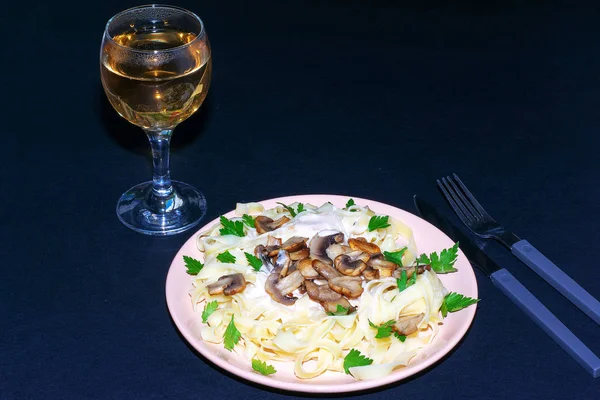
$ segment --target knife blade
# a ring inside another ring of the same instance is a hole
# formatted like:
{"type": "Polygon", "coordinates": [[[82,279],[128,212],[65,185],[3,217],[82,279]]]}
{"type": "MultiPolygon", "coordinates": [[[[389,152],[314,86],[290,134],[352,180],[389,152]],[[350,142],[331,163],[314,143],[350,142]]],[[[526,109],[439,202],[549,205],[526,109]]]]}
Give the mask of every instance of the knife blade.
{"type": "Polygon", "coordinates": [[[492,280],[492,282],[541,328],[593,377],[596,378],[600,376],[600,359],[552,313],[523,285],[508,271],[501,267],[482,250],[483,245],[480,241],[464,233],[443,216],[432,206],[415,195],[414,204],[420,216],[443,232],[456,242],[459,242],[459,247],[471,262],[477,268],[492,280]]]}

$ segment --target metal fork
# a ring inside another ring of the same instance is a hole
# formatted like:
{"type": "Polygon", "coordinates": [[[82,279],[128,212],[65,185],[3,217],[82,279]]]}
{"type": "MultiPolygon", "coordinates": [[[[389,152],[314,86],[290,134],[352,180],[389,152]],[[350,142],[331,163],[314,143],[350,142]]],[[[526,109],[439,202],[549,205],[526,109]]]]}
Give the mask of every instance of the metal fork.
{"type": "Polygon", "coordinates": [[[452,177],[448,176],[437,181],[438,186],[446,199],[463,223],[474,233],[480,237],[496,239],[506,247],[518,258],[572,302],[597,323],[600,324],[600,302],[591,295],[534,247],[527,241],[521,239],[511,232],[507,230],[489,215],[455,173],[452,177]]]}

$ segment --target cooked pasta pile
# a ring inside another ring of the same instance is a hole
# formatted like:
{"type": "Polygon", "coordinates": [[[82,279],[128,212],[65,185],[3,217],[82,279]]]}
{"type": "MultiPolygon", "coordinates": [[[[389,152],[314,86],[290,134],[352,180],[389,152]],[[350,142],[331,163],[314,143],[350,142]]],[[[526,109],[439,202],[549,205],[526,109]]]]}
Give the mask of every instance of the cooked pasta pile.
{"type": "MultiPolygon", "coordinates": [[[[369,231],[369,222],[376,213],[368,208],[357,205],[339,208],[327,203],[321,206],[303,205],[304,210],[293,216],[287,207],[281,206],[266,210],[258,203],[238,204],[236,212],[240,217],[245,214],[255,217],[261,215],[276,220],[285,215],[291,220],[275,230],[260,234],[254,229],[244,226],[245,236],[221,235],[222,225],[218,223],[198,236],[197,244],[204,257],[204,266],[195,278],[191,298],[196,311],[201,312],[206,303],[217,300],[219,306],[207,319],[206,324],[201,331],[202,339],[212,343],[222,343],[228,326],[233,317],[241,338],[233,350],[251,360],[292,362],[297,378],[310,379],[328,371],[344,372],[344,357],[354,348],[373,360],[372,365],[349,368],[355,379],[372,379],[387,375],[400,366],[405,366],[420,349],[428,345],[435,336],[441,319],[439,311],[447,291],[433,271],[426,270],[419,274],[413,284],[400,292],[396,277],[388,276],[362,282],[363,291],[360,297],[348,300],[357,311],[346,315],[331,315],[319,304],[300,291],[294,291],[293,295],[298,298],[293,305],[284,305],[273,300],[265,291],[265,285],[273,266],[263,265],[258,272],[249,263],[245,253],[255,254],[257,246],[266,246],[271,236],[285,241],[293,237],[303,237],[310,240],[321,232],[342,232],[345,240],[360,237],[378,246],[382,251],[393,252],[406,248],[402,256],[402,266],[412,266],[418,253],[410,227],[389,216],[389,226],[369,231]],[[395,334],[377,339],[378,330],[372,327],[418,315],[417,330],[401,340],[395,334]],[[242,274],[247,285],[244,290],[233,295],[209,294],[207,286],[224,276],[236,273],[242,274]],[[218,261],[217,256],[227,251],[236,258],[233,263],[218,261]]],[[[298,208],[297,203],[289,206],[293,210],[298,208]]]]}

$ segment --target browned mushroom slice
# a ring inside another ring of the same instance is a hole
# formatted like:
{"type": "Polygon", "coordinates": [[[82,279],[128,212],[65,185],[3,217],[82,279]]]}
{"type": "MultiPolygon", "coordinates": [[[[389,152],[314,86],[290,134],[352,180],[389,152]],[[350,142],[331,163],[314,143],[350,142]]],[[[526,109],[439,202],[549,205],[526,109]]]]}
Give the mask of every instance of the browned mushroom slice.
{"type": "Polygon", "coordinates": [[[263,216],[257,216],[255,219],[255,226],[257,233],[261,234],[272,231],[279,228],[290,220],[288,217],[284,216],[275,221],[269,217],[263,216]]]}
{"type": "Polygon", "coordinates": [[[282,239],[274,237],[275,236],[268,235],[267,237],[267,241],[266,246],[276,246],[281,247],[282,241],[282,239]]]}
{"type": "Polygon", "coordinates": [[[339,277],[333,278],[328,280],[328,283],[331,289],[349,298],[357,298],[361,295],[363,291],[362,282],[362,277],[342,276],[339,277]]]}
{"type": "Polygon", "coordinates": [[[218,295],[223,294],[229,296],[242,292],[246,286],[246,282],[243,275],[240,273],[233,273],[235,274],[226,275],[222,276],[214,283],[207,285],[207,288],[210,295],[218,295]]]}
{"type": "Polygon", "coordinates": [[[299,250],[305,247],[306,242],[308,239],[303,237],[295,236],[293,236],[284,242],[280,247],[285,250],[291,253],[299,250]]]}
{"type": "Polygon", "coordinates": [[[337,270],[343,274],[349,276],[357,276],[361,274],[367,267],[366,260],[367,262],[369,258],[369,254],[365,253],[359,251],[346,254],[342,254],[336,257],[334,261],[334,265],[337,270]]]}
{"type": "Polygon", "coordinates": [[[356,308],[352,306],[349,302],[345,297],[341,296],[338,300],[325,302],[321,303],[326,312],[331,313],[337,313],[338,309],[338,306],[345,307],[343,308],[347,310],[347,314],[354,312],[356,308]]]}
{"type": "Polygon", "coordinates": [[[335,243],[342,243],[344,240],[344,234],[340,232],[335,232],[330,234],[322,235],[320,234],[324,232],[321,232],[314,235],[310,242],[310,253],[312,257],[324,260],[330,260],[326,253],[327,248],[331,245],[335,243]]]}
{"type": "Polygon", "coordinates": [[[299,271],[296,271],[279,280],[276,285],[277,288],[284,297],[300,287],[304,281],[303,277],[299,271]]]}
{"type": "Polygon", "coordinates": [[[300,261],[296,264],[297,266],[298,271],[303,275],[305,279],[315,279],[319,277],[320,276],[318,272],[313,268],[312,264],[313,260],[307,258],[300,261]]]}
{"type": "Polygon", "coordinates": [[[362,273],[363,277],[369,281],[376,279],[379,279],[379,271],[373,268],[369,267],[367,267],[362,273]]]}
{"type": "Polygon", "coordinates": [[[307,246],[299,250],[289,253],[290,257],[293,261],[297,261],[301,260],[306,259],[310,256],[310,251],[307,246]]]}
{"type": "Polygon", "coordinates": [[[359,250],[368,254],[373,255],[381,253],[380,247],[374,243],[368,242],[364,237],[359,237],[357,238],[352,238],[348,240],[348,244],[352,250],[359,250]]]}
{"type": "Polygon", "coordinates": [[[280,272],[281,272],[279,268],[275,268],[271,274],[267,278],[265,284],[265,292],[275,301],[281,304],[288,306],[294,305],[297,299],[294,297],[290,297],[283,295],[281,291],[277,285],[280,279],[280,272]]]}
{"type": "Polygon", "coordinates": [[[343,298],[342,295],[334,291],[326,284],[320,285],[311,281],[305,281],[305,285],[309,298],[314,301],[321,303],[338,301],[339,299],[343,298]]]}
{"type": "Polygon", "coordinates": [[[338,256],[342,254],[348,253],[352,251],[352,249],[348,246],[340,244],[335,243],[331,245],[326,249],[326,255],[327,255],[329,259],[334,260],[338,256]]]}
{"type": "MultiPolygon", "coordinates": [[[[401,267],[397,269],[393,272],[393,276],[396,278],[401,278],[401,274],[403,270],[406,271],[407,278],[410,278],[413,274],[415,270],[415,269],[414,265],[410,267],[401,267]]],[[[428,264],[426,265],[419,265],[417,268],[417,274],[422,274],[425,270],[430,271],[432,267],[428,264]]]]}
{"type": "Polygon", "coordinates": [[[266,267],[270,270],[271,270],[275,267],[274,266],[271,259],[268,255],[268,253],[264,245],[259,245],[255,247],[254,251],[254,255],[261,260],[266,267]]]}
{"type": "Polygon", "coordinates": [[[312,267],[324,278],[329,280],[329,279],[342,276],[334,267],[322,261],[317,259],[312,261],[312,267]]]}
{"type": "Polygon", "coordinates": [[[366,265],[378,270],[380,277],[392,277],[393,271],[397,268],[397,264],[386,260],[382,254],[373,255],[368,261],[366,265]]]}
{"type": "Polygon", "coordinates": [[[288,270],[292,263],[292,261],[288,254],[289,253],[284,250],[279,250],[273,264],[274,264],[275,268],[280,269],[280,276],[283,277],[287,275],[288,275],[288,270]]]}
{"type": "Polygon", "coordinates": [[[423,313],[417,315],[411,316],[406,316],[400,317],[397,321],[392,327],[398,334],[402,335],[407,336],[417,331],[418,325],[424,317],[423,313]]]}

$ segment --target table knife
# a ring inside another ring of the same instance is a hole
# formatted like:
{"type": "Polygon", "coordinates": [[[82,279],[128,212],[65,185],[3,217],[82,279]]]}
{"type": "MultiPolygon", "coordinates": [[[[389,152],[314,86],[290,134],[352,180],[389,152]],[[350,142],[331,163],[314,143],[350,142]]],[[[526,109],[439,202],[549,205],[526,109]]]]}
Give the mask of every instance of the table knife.
{"type": "Polygon", "coordinates": [[[481,249],[482,245],[481,241],[465,234],[444,217],[432,206],[414,195],[414,203],[420,216],[430,223],[434,225],[456,242],[459,242],[459,247],[475,267],[491,279],[493,283],[540,327],[594,378],[600,377],[600,359],[554,315],[524,286],[507,270],[499,266],[481,249]]]}

